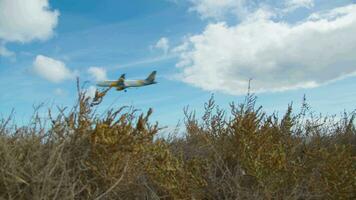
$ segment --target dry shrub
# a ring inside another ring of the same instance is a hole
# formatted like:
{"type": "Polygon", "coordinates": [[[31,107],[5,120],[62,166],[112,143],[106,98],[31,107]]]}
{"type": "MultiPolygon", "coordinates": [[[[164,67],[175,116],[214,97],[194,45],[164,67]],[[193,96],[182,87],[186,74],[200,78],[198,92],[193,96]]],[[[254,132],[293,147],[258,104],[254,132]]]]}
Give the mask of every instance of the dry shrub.
{"type": "Polygon", "coordinates": [[[255,107],[256,97],[248,94],[244,103],[237,105],[232,103],[230,113],[218,108],[212,97],[205,105],[205,113],[200,121],[193,112],[184,109],[186,134],[172,139],[156,137],[160,129],[158,124],[151,124],[148,119],[152,113],[152,108],[145,114],[138,115],[138,111],[124,107],[106,112],[104,117],[96,113],[95,108],[99,103],[94,103],[78,88],[78,103],[70,110],[58,108],[59,114],[54,117],[49,111],[49,120],[45,121],[35,113],[31,124],[21,127],[11,126],[11,118],[0,121],[0,199],[355,199],[356,178],[356,132],[354,124],[354,114],[346,115],[339,121],[314,115],[304,103],[300,113],[293,114],[291,105],[280,119],[277,114],[267,115],[261,107],[255,107]]]}
{"type": "Polygon", "coordinates": [[[78,88],[78,103],[69,112],[64,109],[59,109],[59,115],[55,117],[49,112],[50,124],[43,122],[36,114],[32,124],[22,127],[9,127],[9,120],[4,120],[0,127],[0,199],[162,199],[187,199],[196,198],[200,194],[199,190],[204,184],[200,171],[202,167],[192,159],[184,160],[172,154],[167,143],[163,140],[153,140],[159,129],[157,124],[151,125],[148,121],[152,112],[152,108],[144,115],[137,116],[137,111],[124,107],[117,110],[109,110],[103,118],[93,112],[92,101],[78,88]]]}
{"type": "Polygon", "coordinates": [[[187,135],[185,139],[186,143],[179,147],[188,152],[208,159],[210,173],[206,177],[208,184],[207,192],[212,199],[352,199],[356,198],[356,145],[356,133],[354,123],[354,114],[349,115],[345,114],[344,118],[338,121],[316,116],[309,110],[307,104],[304,104],[299,114],[293,115],[292,106],[288,107],[287,112],[280,120],[276,114],[268,115],[262,111],[262,107],[255,107],[256,97],[248,94],[244,103],[239,105],[231,104],[231,117],[227,118],[225,112],[215,105],[213,98],[205,105],[205,112],[200,123],[193,112],[186,112],[186,119],[187,135]],[[194,151],[188,150],[192,147],[196,147],[194,151]]]}

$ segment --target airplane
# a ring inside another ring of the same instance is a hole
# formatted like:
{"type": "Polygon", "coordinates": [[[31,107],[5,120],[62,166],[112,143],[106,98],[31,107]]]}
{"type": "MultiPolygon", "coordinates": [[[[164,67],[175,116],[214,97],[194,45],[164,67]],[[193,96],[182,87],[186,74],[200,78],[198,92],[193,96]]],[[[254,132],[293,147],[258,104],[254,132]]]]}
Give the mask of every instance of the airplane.
{"type": "Polygon", "coordinates": [[[146,79],[142,80],[126,80],[125,75],[123,73],[117,81],[102,81],[97,83],[97,86],[100,87],[107,87],[112,88],[112,87],[116,88],[117,91],[122,91],[123,89],[126,93],[127,90],[125,89],[132,87],[140,87],[150,85],[158,83],[155,81],[156,71],[153,71],[146,79]]]}

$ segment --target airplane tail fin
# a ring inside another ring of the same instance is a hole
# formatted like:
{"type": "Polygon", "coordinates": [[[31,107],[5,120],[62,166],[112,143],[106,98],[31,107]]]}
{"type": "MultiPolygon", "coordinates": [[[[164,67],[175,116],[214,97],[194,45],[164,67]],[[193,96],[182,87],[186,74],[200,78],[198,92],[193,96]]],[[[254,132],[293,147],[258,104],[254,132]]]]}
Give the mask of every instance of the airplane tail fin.
{"type": "Polygon", "coordinates": [[[123,74],[122,74],[118,80],[118,84],[123,84],[124,80],[125,82],[125,76],[127,75],[123,74]]]}
{"type": "Polygon", "coordinates": [[[154,82],[155,81],[156,71],[154,71],[145,79],[150,82],[154,82]]]}

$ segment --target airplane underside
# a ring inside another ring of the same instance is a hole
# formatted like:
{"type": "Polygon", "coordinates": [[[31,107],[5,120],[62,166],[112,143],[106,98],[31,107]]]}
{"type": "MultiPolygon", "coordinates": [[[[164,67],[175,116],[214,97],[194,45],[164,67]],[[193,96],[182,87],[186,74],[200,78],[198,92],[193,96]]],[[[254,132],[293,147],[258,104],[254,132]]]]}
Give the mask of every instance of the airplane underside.
{"type": "Polygon", "coordinates": [[[117,91],[120,91],[125,90],[129,88],[132,88],[146,86],[151,84],[138,84],[136,85],[129,85],[125,86],[127,85],[123,86],[115,86],[117,91]]]}

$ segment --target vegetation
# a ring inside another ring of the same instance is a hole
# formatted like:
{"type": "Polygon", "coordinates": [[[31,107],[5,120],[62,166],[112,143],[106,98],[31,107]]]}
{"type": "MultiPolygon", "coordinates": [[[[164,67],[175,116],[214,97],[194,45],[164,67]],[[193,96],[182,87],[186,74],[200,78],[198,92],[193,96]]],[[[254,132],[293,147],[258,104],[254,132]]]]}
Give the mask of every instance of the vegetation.
{"type": "Polygon", "coordinates": [[[279,117],[275,114],[268,115],[255,105],[256,99],[253,95],[247,95],[245,102],[238,105],[232,103],[230,109],[231,114],[216,106],[212,97],[205,105],[205,113],[200,120],[195,115],[194,111],[185,110],[185,135],[163,138],[156,137],[160,129],[158,124],[149,123],[149,118],[152,113],[151,109],[145,114],[138,115],[136,110],[124,107],[118,110],[109,110],[103,118],[95,113],[95,104],[78,88],[78,103],[69,111],[59,108],[59,116],[53,116],[49,110],[50,120],[46,122],[35,113],[32,124],[22,127],[10,126],[11,118],[1,120],[0,125],[0,199],[356,199],[356,131],[354,122],[355,114],[346,114],[340,119],[327,117],[315,116],[304,103],[301,113],[294,114],[290,105],[284,116],[279,117]]]}

